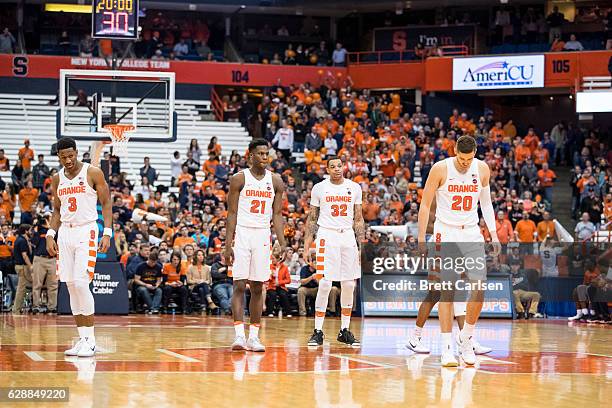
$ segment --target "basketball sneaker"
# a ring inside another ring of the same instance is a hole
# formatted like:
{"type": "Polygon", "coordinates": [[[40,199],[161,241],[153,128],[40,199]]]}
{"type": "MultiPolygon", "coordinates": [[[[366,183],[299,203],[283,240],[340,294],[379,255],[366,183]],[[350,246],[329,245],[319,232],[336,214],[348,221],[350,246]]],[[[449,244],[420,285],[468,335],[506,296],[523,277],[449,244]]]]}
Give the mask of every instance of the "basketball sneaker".
{"type": "Polygon", "coordinates": [[[408,339],[408,341],[405,345],[405,347],[416,353],[421,353],[426,354],[430,352],[430,351],[427,347],[422,344],[421,339],[421,338],[416,336],[413,334],[411,334],[408,339]]]}
{"type": "Polygon", "coordinates": [[[358,347],[360,346],[360,342],[355,337],[346,327],[339,332],[337,339],[340,342],[354,347],[358,347]]]}
{"type": "Polygon", "coordinates": [[[440,360],[442,367],[458,367],[458,363],[456,359],[452,350],[453,349],[450,349],[443,351],[440,357],[440,360]]]}
{"type": "Polygon", "coordinates": [[[476,357],[473,344],[471,339],[462,339],[459,335],[459,353],[464,362],[468,365],[474,365],[476,362],[476,357]]]}
{"type": "Polygon", "coordinates": [[[265,352],[265,346],[263,345],[258,337],[249,337],[249,338],[246,345],[246,349],[250,351],[257,352],[265,352]]]}
{"type": "Polygon", "coordinates": [[[96,354],[97,350],[95,343],[90,342],[86,339],[84,339],[84,343],[79,350],[77,354],[78,357],[92,357],[96,354]]]}
{"type": "Polygon", "coordinates": [[[324,336],[323,331],[315,329],[313,333],[308,342],[308,346],[319,346],[323,345],[324,336]]]}
{"type": "Polygon", "coordinates": [[[86,342],[84,338],[80,338],[75,345],[71,348],[65,351],[64,354],[67,356],[78,356],[78,354],[81,348],[86,346],[86,342]]]}
{"type": "Polygon", "coordinates": [[[581,319],[583,316],[583,314],[581,310],[578,310],[576,315],[571,317],[568,317],[568,321],[573,321],[581,319]]]}
{"type": "Polygon", "coordinates": [[[245,337],[241,336],[236,336],[236,337],[233,343],[232,342],[231,350],[236,351],[243,351],[247,350],[247,343],[245,337]]]}
{"type": "MultiPolygon", "coordinates": [[[[478,343],[477,339],[472,338],[471,340],[473,345],[474,353],[477,355],[481,355],[486,354],[492,351],[492,348],[484,346],[478,343]]],[[[462,345],[460,344],[459,334],[456,338],[456,342],[458,346],[462,345]]]]}

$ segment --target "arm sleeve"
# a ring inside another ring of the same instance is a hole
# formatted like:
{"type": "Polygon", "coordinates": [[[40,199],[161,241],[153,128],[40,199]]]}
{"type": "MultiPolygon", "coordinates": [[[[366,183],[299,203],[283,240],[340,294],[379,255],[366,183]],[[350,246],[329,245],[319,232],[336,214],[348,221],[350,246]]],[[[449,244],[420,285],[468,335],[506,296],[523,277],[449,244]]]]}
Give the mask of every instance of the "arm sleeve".
{"type": "Polygon", "coordinates": [[[494,211],[492,202],[491,197],[490,186],[487,186],[482,189],[480,196],[481,209],[485,223],[490,232],[496,232],[496,228],[494,211]]]}

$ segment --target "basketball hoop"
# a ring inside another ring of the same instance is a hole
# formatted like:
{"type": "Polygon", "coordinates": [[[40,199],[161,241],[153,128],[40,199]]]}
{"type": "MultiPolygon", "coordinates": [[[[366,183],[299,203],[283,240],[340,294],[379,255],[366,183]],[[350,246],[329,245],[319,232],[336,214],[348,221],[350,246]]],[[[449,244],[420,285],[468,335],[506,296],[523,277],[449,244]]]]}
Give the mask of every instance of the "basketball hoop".
{"type": "Polygon", "coordinates": [[[127,144],[130,138],[130,132],[135,130],[135,126],[130,124],[108,124],[103,126],[104,129],[110,133],[110,137],[112,142],[111,145],[113,148],[113,154],[120,157],[125,157],[127,154],[127,144]]]}

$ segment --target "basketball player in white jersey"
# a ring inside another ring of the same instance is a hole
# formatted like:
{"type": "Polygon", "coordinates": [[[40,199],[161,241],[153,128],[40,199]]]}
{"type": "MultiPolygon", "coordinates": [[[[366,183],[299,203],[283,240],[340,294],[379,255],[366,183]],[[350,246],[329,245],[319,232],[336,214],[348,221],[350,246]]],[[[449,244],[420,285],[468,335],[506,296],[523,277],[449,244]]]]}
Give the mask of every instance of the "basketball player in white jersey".
{"type": "MultiPolygon", "coordinates": [[[[486,266],[484,246],[484,238],[479,229],[478,201],[493,243],[493,256],[498,256],[500,249],[489,185],[490,171],[487,164],[475,158],[476,150],[476,141],[470,136],[462,136],[457,140],[455,156],[436,163],[432,168],[426,182],[419,211],[418,228],[418,241],[423,255],[427,252],[425,245],[426,228],[429,220],[431,205],[435,195],[436,208],[434,228],[432,240],[436,244],[436,251],[444,258],[445,253],[458,249],[453,255],[474,259],[474,267],[467,270],[469,282],[480,282],[486,280],[486,266]]],[[[458,339],[461,357],[466,365],[474,365],[476,360],[472,338],[475,326],[482,308],[484,292],[476,287],[471,289],[466,311],[465,322],[458,339]]],[[[452,335],[453,305],[452,300],[453,290],[442,290],[441,299],[438,310],[441,329],[442,350],[441,359],[442,366],[447,367],[459,366],[453,352],[452,335]]],[[[441,270],[441,281],[450,282],[453,286],[459,277],[454,270],[441,270]]]]}
{"type": "Polygon", "coordinates": [[[356,279],[361,278],[360,249],[365,236],[365,224],[362,211],[362,190],[359,184],[343,177],[344,164],[340,158],[334,156],[328,159],[327,168],[329,178],[315,185],[311,193],[310,210],[306,225],[304,249],[308,262],[312,261],[310,249],[316,232],[316,272],[321,277],[315,303],[315,329],[308,343],[309,346],[319,346],[323,344],[324,335],[322,330],[330,292],[333,281],[339,281],[341,286],[341,329],[337,337],[337,341],[353,346],[361,345],[349,329],[350,319],[353,306],[356,279]]]}
{"type": "Polygon", "coordinates": [[[64,351],[67,356],[92,357],[96,351],[94,331],[94,299],[89,287],[94,274],[97,252],[105,253],[109,249],[112,232],[112,211],[109,188],[100,169],[78,160],[78,154],[75,141],[70,138],[61,138],[57,144],[59,161],[63,168],[52,178],[53,212],[46,238],[47,250],[51,256],[58,256],[58,274],[61,281],[66,283],[69,292],[71,309],[74,316],[80,339],[71,349],[64,351]],[[104,221],[103,236],[98,244],[97,201],[101,202],[104,221]],[[57,234],[57,244],[54,238],[57,234]]]}
{"type": "Polygon", "coordinates": [[[228,198],[227,231],[224,254],[227,265],[231,267],[233,280],[232,311],[236,336],[231,350],[239,351],[244,350],[264,352],[265,348],[258,337],[263,304],[262,286],[270,277],[270,267],[271,239],[270,222],[272,221],[277,241],[282,251],[287,247],[284,237],[284,224],[282,216],[282,198],[285,187],[279,175],[267,170],[269,162],[269,143],[263,139],[255,139],[249,145],[249,155],[250,167],[231,177],[228,198]],[[249,306],[250,318],[249,337],[246,341],[244,322],[244,300],[247,281],[248,281],[251,296],[249,306]]]}

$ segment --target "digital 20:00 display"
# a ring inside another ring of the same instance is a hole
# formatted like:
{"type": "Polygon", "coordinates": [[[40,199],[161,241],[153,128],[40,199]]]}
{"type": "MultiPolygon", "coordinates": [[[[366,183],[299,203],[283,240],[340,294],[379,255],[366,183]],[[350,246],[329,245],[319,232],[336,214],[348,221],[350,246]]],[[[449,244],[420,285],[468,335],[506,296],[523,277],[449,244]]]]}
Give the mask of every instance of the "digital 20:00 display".
{"type": "Polygon", "coordinates": [[[138,35],[138,0],[93,0],[92,25],[92,38],[98,38],[123,39],[136,39],[138,35]]]}

